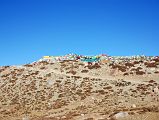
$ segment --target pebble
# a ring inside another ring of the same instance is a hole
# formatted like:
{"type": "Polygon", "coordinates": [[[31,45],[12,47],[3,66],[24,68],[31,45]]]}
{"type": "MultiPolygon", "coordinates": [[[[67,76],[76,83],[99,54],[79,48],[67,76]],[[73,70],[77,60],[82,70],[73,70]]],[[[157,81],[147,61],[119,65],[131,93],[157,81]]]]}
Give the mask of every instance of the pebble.
{"type": "Polygon", "coordinates": [[[81,116],[84,116],[84,114],[81,114],[81,116]]]}
{"type": "Polygon", "coordinates": [[[136,108],[136,105],[134,104],[131,106],[134,108],[136,108]]]}

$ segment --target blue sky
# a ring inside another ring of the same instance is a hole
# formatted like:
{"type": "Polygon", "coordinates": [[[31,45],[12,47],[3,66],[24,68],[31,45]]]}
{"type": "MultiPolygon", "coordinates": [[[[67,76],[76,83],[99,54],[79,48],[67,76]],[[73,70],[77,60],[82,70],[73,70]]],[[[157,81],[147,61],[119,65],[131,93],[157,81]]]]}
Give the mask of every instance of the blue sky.
{"type": "Polygon", "coordinates": [[[86,55],[91,55],[103,53],[110,55],[136,55],[140,54],[151,55],[159,55],[159,0],[0,0],[0,65],[12,65],[23,64],[38,60],[45,55],[64,55],[70,53],[74,53],[86,55]]]}

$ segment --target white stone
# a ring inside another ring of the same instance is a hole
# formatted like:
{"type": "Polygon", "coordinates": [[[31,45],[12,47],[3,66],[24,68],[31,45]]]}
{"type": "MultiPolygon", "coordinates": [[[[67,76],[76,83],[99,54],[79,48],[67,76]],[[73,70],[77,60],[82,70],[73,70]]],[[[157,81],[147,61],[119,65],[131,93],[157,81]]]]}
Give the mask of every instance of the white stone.
{"type": "Polygon", "coordinates": [[[136,108],[136,105],[134,104],[131,106],[134,108],[136,108]]]}
{"type": "Polygon", "coordinates": [[[54,81],[52,80],[48,80],[47,83],[48,88],[49,87],[53,85],[54,83],[54,81]]]}
{"type": "Polygon", "coordinates": [[[121,118],[128,116],[128,113],[126,112],[120,112],[114,115],[114,116],[116,119],[121,118]]]}
{"type": "Polygon", "coordinates": [[[81,114],[81,116],[84,116],[84,114],[81,114]]]}
{"type": "Polygon", "coordinates": [[[63,119],[64,119],[67,117],[65,116],[60,117],[63,119]]]}
{"type": "Polygon", "coordinates": [[[27,116],[25,116],[21,119],[24,120],[29,120],[29,117],[27,116]]]}

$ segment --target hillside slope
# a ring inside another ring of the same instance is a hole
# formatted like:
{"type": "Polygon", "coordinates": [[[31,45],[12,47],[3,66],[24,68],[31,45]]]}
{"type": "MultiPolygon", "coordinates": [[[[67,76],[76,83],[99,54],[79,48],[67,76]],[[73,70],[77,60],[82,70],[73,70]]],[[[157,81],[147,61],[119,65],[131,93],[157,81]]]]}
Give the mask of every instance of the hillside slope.
{"type": "Polygon", "coordinates": [[[115,119],[115,117],[115,115],[122,111],[129,115],[124,118],[116,118],[117,119],[133,120],[132,118],[139,120],[138,117],[142,120],[141,117],[143,115],[148,115],[147,120],[156,120],[159,116],[159,58],[149,60],[131,60],[131,62],[121,61],[110,61],[105,63],[99,62],[91,64],[86,63],[78,60],[66,60],[58,62],[39,61],[33,63],[20,66],[4,66],[0,67],[0,119],[3,120],[73,120],[102,120],[115,119]]]}

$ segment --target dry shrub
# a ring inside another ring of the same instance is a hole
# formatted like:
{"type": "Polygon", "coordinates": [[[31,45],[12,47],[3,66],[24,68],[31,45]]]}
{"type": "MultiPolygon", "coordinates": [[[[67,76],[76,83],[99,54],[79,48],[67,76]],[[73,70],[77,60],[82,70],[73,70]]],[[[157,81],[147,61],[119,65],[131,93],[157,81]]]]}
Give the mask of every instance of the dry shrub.
{"type": "Polygon", "coordinates": [[[125,63],[125,66],[132,67],[134,67],[134,63],[125,63]]]}
{"type": "Polygon", "coordinates": [[[124,76],[129,75],[129,73],[125,73],[123,74],[124,76]]]}
{"type": "Polygon", "coordinates": [[[50,63],[46,61],[40,61],[39,64],[46,65],[48,65],[50,63]]]}
{"type": "Polygon", "coordinates": [[[47,75],[46,73],[46,77],[51,77],[51,73],[48,73],[47,75]]]}
{"type": "Polygon", "coordinates": [[[142,69],[142,67],[137,67],[136,71],[137,70],[138,71],[142,69]]]}
{"type": "Polygon", "coordinates": [[[145,73],[146,72],[140,71],[136,71],[136,75],[144,75],[145,73]]]}
{"type": "Polygon", "coordinates": [[[112,89],[112,87],[110,86],[106,86],[108,87],[104,87],[103,89],[112,89]]]}
{"type": "Polygon", "coordinates": [[[93,64],[95,65],[90,64],[87,66],[85,66],[89,68],[87,69],[97,69],[102,67],[97,63],[93,64]]]}
{"type": "Polygon", "coordinates": [[[141,62],[137,61],[134,61],[134,64],[139,64],[141,62]]]}
{"type": "Polygon", "coordinates": [[[158,74],[159,72],[159,71],[155,71],[154,73],[158,74]]]}
{"type": "Polygon", "coordinates": [[[150,80],[149,83],[155,83],[155,81],[154,80],[150,80]]]}
{"type": "Polygon", "coordinates": [[[83,119],[86,120],[95,120],[92,118],[85,118],[87,119],[83,119]]]}
{"type": "Polygon", "coordinates": [[[72,70],[65,73],[70,73],[74,75],[78,72],[72,70]]]}
{"type": "Polygon", "coordinates": [[[82,70],[81,73],[87,73],[89,71],[87,70],[82,70]]]}
{"type": "Polygon", "coordinates": [[[41,70],[44,70],[46,68],[44,67],[40,67],[41,70]]]}
{"type": "Polygon", "coordinates": [[[125,66],[118,65],[116,64],[117,65],[111,64],[109,65],[112,66],[112,69],[117,69],[117,67],[119,71],[120,70],[122,72],[126,72],[127,67],[125,66]]]}
{"type": "Polygon", "coordinates": [[[119,70],[122,72],[126,72],[126,68],[124,66],[120,66],[122,67],[119,67],[119,70]]]}
{"type": "Polygon", "coordinates": [[[65,68],[67,65],[68,64],[62,63],[61,66],[63,68],[65,68]]]}
{"type": "Polygon", "coordinates": [[[29,64],[27,64],[23,66],[27,67],[33,67],[33,65],[29,64]]]}
{"type": "Polygon", "coordinates": [[[146,62],[144,63],[146,67],[155,67],[156,68],[157,67],[156,62],[153,62],[151,63],[146,62]]]}
{"type": "Polygon", "coordinates": [[[133,68],[129,71],[137,71],[137,69],[133,68]]]}
{"type": "Polygon", "coordinates": [[[0,73],[4,71],[4,69],[0,69],[0,73]]]}

